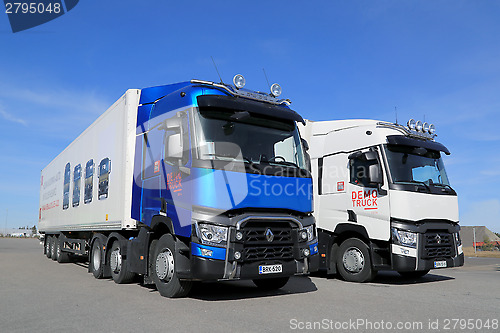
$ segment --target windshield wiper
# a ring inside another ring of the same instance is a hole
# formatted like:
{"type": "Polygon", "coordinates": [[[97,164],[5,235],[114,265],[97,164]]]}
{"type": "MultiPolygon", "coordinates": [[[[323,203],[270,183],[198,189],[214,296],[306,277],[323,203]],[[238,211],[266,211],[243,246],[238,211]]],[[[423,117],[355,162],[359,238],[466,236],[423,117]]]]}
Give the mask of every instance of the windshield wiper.
{"type": "Polygon", "coordinates": [[[253,167],[260,172],[260,168],[259,168],[257,163],[253,162],[250,158],[244,156],[242,157],[244,162],[250,164],[251,167],[253,167]]]}
{"type": "Polygon", "coordinates": [[[436,185],[443,188],[448,189],[453,192],[455,191],[453,189],[450,185],[441,183],[432,183],[432,185],[436,185]]]}
{"type": "Polygon", "coordinates": [[[301,169],[296,163],[287,161],[262,161],[262,162],[270,164],[275,164],[288,166],[292,166],[296,168],[301,169]]]}
{"type": "Polygon", "coordinates": [[[413,180],[408,180],[406,181],[398,181],[395,183],[410,183],[424,185],[428,191],[429,192],[431,192],[431,190],[428,184],[425,183],[425,182],[413,180]]]}

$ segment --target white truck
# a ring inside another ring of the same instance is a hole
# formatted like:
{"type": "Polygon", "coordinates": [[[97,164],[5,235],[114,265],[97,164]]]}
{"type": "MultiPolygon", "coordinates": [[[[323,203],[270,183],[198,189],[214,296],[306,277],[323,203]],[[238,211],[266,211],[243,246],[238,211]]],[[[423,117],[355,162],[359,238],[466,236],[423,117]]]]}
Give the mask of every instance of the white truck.
{"type": "Polygon", "coordinates": [[[339,274],[347,281],[363,282],[373,280],[378,270],[395,270],[404,276],[419,277],[428,273],[430,269],[463,266],[464,260],[460,237],[457,194],[450,184],[440,154],[450,154],[447,147],[435,141],[435,126],[411,119],[406,126],[374,120],[307,121],[305,126],[300,127],[301,134],[309,143],[313,177],[314,199],[314,208],[319,237],[320,269],[332,274],[339,274]]]}

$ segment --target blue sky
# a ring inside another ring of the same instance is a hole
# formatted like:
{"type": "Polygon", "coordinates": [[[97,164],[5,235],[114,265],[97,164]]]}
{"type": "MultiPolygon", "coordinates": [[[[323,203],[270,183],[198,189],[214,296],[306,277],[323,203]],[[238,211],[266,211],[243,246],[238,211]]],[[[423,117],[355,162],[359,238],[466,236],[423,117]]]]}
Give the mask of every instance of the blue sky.
{"type": "Polygon", "coordinates": [[[394,106],[398,108],[400,123],[410,118],[424,119],[436,125],[439,140],[453,152],[445,161],[451,182],[459,193],[460,215],[462,225],[484,225],[500,233],[500,156],[496,151],[500,143],[500,5],[497,0],[473,1],[267,1],[124,1],[82,1],[71,11],[55,20],[29,30],[12,34],[6,14],[0,14],[0,228],[4,227],[8,208],[7,227],[32,225],[37,222],[40,171],[128,88],[139,88],[188,80],[193,78],[219,80],[209,57],[213,56],[225,81],[230,81],[236,72],[245,75],[248,89],[264,90],[268,87],[261,68],[266,70],[269,80],[282,84],[284,97],[292,99],[292,107],[307,118],[315,120],[366,118],[395,121],[394,106]]]}

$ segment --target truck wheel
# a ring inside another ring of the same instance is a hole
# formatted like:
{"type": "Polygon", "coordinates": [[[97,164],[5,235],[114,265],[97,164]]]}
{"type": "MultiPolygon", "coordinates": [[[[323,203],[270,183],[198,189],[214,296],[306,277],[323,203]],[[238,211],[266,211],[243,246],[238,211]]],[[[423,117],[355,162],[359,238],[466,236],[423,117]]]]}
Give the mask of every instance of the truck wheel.
{"type": "Polygon", "coordinates": [[[276,290],[281,288],[285,286],[289,280],[289,277],[279,277],[277,278],[256,279],[252,280],[254,284],[261,289],[266,290],[276,290]]]}
{"type": "Polygon", "coordinates": [[[422,270],[418,271],[414,271],[398,272],[402,277],[409,278],[419,278],[425,276],[431,270],[422,270]]]}
{"type": "Polygon", "coordinates": [[[52,236],[48,236],[46,239],[45,244],[45,253],[47,258],[50,258],[51,256],[51,248],[52,236]]]}
{"type": "Polygon", "coordinates": [[[96,279],[100,279],[104,277],[104,260],[102,244],[100,239],[96,238],[93,243],[90,255],[90,265],[91,271],[96,279]]]}
{"type": "Polygon", "coordinates": [[[111,275],[115,283],[119,284],[123,284],[132,282],[136,274],[127,270],[127,262],[122,257],[121,252],[120,241],[115,240],[112,245],[111,250],[109,253],[109,262],[111,270],[111,275]]]}
{"type": "Polygon", "coordinates": [[[56,241],[56,245],[57,261],[60,263],[65,263],[70,261],[69,254],[69,253],[62,251],[63,243],[62,238],[58,238],[56,241]]]}
{"type": "Polygon", "coordinates": [[[342,277],[347,281],[356,282],[369,282],[376,276],[376,271],[372,267],[368,246],[364,242],[357,238],[351,238],[346,240],[341,244],[337,253],[337,269],[342,277]]]}
{"type": "Polygon", "coordinates": [[[57,256],[57,248],[58,238],[55,236],[53,236],[51,242],[51,251],[50,249],[51,255],[51,259],[55,261],[58,259],[57,256]]]}
{"type": "Polygon", "coordinates": [[[182,297],[186,296],[190,291],[193,283],[189,281],[180,281],[177,275],[175,267],[175,242],[172,235],[163,235],[156,244],[152,261],[152,277],[157,289],[162,296],[171,298],[182,297]]]}

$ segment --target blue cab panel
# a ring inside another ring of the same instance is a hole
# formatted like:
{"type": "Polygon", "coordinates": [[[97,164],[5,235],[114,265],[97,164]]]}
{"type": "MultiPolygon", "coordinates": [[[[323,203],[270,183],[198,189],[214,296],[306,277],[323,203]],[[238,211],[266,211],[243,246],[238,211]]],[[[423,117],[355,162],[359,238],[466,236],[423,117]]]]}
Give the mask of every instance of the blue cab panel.
{"type": "Polygon", "coordinates": [[[186,158],[181,162],[169,162],[165,152],[167,144],[166,138],[176,133],[161,125],[173,119],[184,124],[183,128],[191,131],[192,121],[189,115],[189,110],[198,107],[197,97],[201,95],[215,95],[230,96],[227,92],[217,88],[188,82],[183,82],[175,84],[142,89],[137,121],[132,208],[132,218],[150,226],[153,216],[165,215],[172,220],[175,235],[186,237],[190,237],[192,232],[191,228],[193,207],[203,207],[223,211],[238,209],[273,209],[288,210],[304,214],[312,211],[312,179],[308,178],[272,176],[195,167],[192,164],[192,138],[189,134],[184,145],[191,147],[186,152],[186,158]]]}

